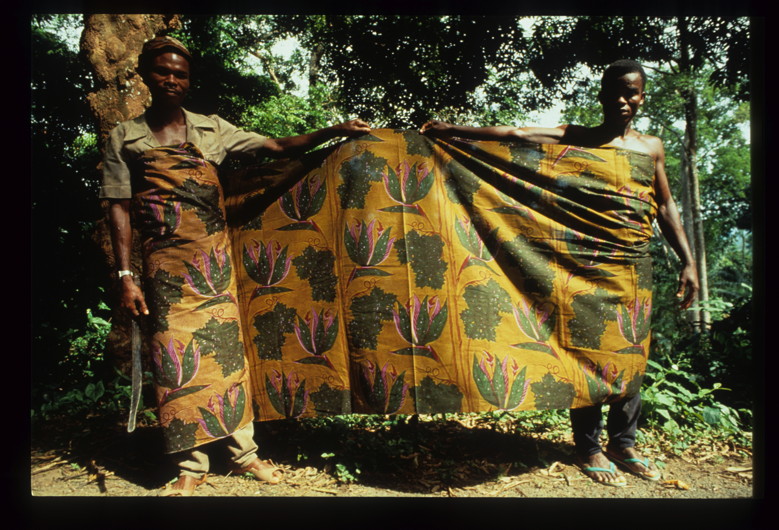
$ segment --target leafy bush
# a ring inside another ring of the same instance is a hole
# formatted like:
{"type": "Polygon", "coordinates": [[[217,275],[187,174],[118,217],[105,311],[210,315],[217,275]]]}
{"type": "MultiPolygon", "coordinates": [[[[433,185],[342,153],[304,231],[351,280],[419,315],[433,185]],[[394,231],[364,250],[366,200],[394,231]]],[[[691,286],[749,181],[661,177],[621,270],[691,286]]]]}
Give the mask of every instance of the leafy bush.
{"type": "Polygon", "coordinates": [[[715,439],[731,438],[743,445],[749,445],[749,440],[744,431],[744,425],[751,417],[751,411],[747,409],[734,409],[718,401],[713,394],[729,390],[716,382],[709,389],[698,384],[699,377],[688,372],[690,368],[689,361],[680,361],[667,367],[649,359],[647,375],[642,391],[642,416],[649,428],[663,433],[671,442],[674,450],[684,450],[702,438],[715,439]]]}

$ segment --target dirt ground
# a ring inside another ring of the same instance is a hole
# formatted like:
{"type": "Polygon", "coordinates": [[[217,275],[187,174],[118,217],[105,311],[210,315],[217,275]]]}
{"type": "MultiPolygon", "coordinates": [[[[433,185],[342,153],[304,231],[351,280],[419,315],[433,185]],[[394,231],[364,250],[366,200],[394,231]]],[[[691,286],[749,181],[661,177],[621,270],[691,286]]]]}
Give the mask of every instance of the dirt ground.
{"type": "MultiPolygon", "coordinates": [[[[386,429],[316,433],[295,422],[255,423],[261,457],[271,459],[285,471],[282,484],[270,485],[228,473],[226,450],[215,443],[209,450],[212,471],[207,482],[195,491],[197,497],[403,497],[448,498],[474,497],[507,498],[716,499],[748,499],[752,497],[752,460],[749,450],[732,446],[697,450],[692,454],[669,456],[650,446],[641,450],[661,466],[664,476],[660,482],[651,482],[629,475],[627,487],[618,488],[595,484],[576,467],[569,433],[553,440],[548,434],[501,432],[468,419],[430,420],[386,429]]],[[[92,417],[79,426],[67,421],[35,426],[31,446],[30,492],[33,497],[156,497],[177,472],[163,453],[158,429],[144,425],[129,434],[121,421],[92,417]]]]}

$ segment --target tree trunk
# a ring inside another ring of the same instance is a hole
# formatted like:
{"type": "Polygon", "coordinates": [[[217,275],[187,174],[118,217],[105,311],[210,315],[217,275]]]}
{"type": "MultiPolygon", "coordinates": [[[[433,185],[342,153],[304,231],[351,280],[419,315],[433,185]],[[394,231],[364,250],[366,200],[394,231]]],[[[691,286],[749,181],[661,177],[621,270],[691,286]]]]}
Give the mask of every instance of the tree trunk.
{"type": "MultiPolygon", "coordinates": [[[[136,117],[144,111],[149,102],[149,91],[135,71],[137,60],[144,42],[180,25],[179,15],[148,15],[94,14],[84,16],[84,27],[80,44],[82,53],[94,73],[96,90],[86,96],[92,111],[101,152],[110,130],[122,121],[136,117]]],[[[120,311],[114,311],[112,329],[107,342],[107,352],[120,370],[126,373],[130,371],[131,361],[129,333],[130,329],[129,317],[120,311]]],[[[110,277],[104,281],[113,288],[116,284],[113,251],[107,222],[103,219],[98,222],[93,238],[104,253],[110,277]]],[[[136,271],[140,270],[140,252],[136,241],[131,258],[133,267],[136,271]]],[[[116,292],[110,288],[111,303],[115,306],[116,292]]]]}
{"type": "MultiPolygon", "coordinates": [[[[689,41],[690,37],[686,18],[682,17],[679,21],[680,48],[680,66],[687,85],[681,90],[684,97],[685,126],[683,166],[684,174],[683,180],[686,184],[686,191],[689,195],[689,208],[692,219],[692,237],[691,241],[694,256],[696,260],[700,285],[700,290],[698,294],[698,303],[704,303],[708,301],[708,283],[705,241],[701,211],[697,159],[697,95],[692,84],[692,66],[690,60],[689,41]]],[[[711,320],[709,311],[702,309],[695,327],[706,329],[710,326],[711,320]]]]}

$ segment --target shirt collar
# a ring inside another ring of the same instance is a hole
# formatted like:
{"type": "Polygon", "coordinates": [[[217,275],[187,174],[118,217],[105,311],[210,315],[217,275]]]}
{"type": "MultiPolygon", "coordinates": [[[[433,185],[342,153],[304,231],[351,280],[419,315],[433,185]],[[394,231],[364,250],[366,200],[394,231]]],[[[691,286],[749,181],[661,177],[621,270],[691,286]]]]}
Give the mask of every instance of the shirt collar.
{"type": "MultiPolygon", "coordinates": [[[[145,113],[127,122],[125,132],[124,141],[129,142],[144,139],[144,143],[151,148],[158,147],[158,144],[147,124],[145,113]]],[[[187,140],[197,145],[200,141],[202,135],[201,131],[206,130],[216,130],[216,124],[213,119],[206,116],[194,113],[182,108],[185,116],[187,131],[187,140]]]]}

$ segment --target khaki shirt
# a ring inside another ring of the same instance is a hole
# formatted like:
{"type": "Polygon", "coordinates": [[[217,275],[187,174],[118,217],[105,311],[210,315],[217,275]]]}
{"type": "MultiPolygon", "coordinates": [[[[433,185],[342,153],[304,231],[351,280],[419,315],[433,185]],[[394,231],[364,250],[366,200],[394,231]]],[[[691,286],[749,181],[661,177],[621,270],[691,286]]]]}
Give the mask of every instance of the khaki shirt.
{"type": "MultiPolygon", "coordinates": [[[[99,193],[99,198],[114,199],[128,199],[132,197],[131,176],[130,165],[146,150],[160,146],[146,123],[145,114],[134,119],[122,122],[111,131],[107,141],[103,160],[102,183],[99,193]]],[[[254,156],[258,149],[262,147],[267,138],[256,133],[239,129],[216,115],[206,116],[183,110],[185,115],[186,123],[187,141],[192,143],[200,149],[206,159],[218,166],[229,156],[243,154],[254,156]]]]}

